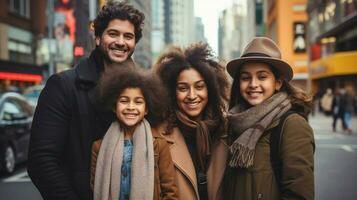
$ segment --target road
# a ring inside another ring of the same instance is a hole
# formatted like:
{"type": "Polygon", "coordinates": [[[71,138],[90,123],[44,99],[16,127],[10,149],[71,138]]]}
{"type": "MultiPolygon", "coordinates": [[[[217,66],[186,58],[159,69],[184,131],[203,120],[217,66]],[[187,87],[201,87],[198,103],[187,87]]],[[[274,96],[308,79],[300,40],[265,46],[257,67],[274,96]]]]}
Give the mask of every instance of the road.
{"type": "MultiPolygon", "coordinates": [[[[336,133],[332,132],[331,123],[332,122],[331,118],[317,114],[316,116],[310,117],[310,124],[314,130],[316,143],[315,162],[315,182],[316,200],[357,199],[357,190],[356,188],[357,182],[357,116],[353,120],[353,127],[354,133],[349,135],[339,130],[336,133]]],[[[13,200],[20,200],[24,199],[29,200],[40,200],[42,199],[39,193],[31,182],[27,174],[25,165],[19,167],[14,175],[10,176],[0,175],[0,199],[13,200]]],[[[337,127],[341,127],[339,123],[337,127]]]]}
{"type": "Polygon", "coordinates": [[[31,181],[27,174],[26,167],[25,163],[24,165],[19,166],[15,173],[13,175],[9,176],[1,175],[0,180],[0,199],[7,200],[42,200],[40,193],[37,190],[31,181]]]}
{"type": "Polygon", "coordinates": [[[310,123],[314,131],[316,144],[315,161],[315,185],[316,199],[321,200],[334,200],[339,199],[343,200],[348,199],[357,199],[357,192],[356,188],[357,182],[357,119],[355,116],[353,119],[353,128],[354,132],[350,135],[345,133],[341,130],[341,122],[338,122],[337,131],[332,133],[332,119],[321,115],[317,115],[314,117],[310,117],[310,123]]]}

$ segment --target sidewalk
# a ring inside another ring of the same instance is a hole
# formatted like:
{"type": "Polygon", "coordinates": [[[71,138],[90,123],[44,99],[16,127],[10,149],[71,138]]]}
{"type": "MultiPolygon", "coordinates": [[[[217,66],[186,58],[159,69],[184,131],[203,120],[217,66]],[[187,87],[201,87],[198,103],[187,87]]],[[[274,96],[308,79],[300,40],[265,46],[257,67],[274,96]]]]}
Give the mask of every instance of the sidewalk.
{"type": "MultiPolygon", "coordinates": [[[[318,129],[321,131],[325,131],[332,132],[332,127],[333,117],[331,116],[327,116],[322,113],[316,112],[314,116],[310,115],[309,116],[309,122],[313,129],[318,129]]],[[[352,134],[353,134],[357,135],[357,117],[355,114],[352,118],[352,134]]],[[[343,132],[342,128],[342,124],[341,120],[338,120],[336,126],[336,132],[339,133],[343,133],[347,134],[347,132],[343,132]]]]}

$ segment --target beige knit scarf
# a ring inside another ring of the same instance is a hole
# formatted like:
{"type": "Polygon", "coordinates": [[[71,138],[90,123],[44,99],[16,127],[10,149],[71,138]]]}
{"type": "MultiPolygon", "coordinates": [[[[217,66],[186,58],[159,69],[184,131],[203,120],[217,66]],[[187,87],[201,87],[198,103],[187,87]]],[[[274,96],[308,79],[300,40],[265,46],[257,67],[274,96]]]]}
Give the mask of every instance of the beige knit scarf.
{"type": "Polygon", "coordinates": [[[241,105],[237,105],[229,111],[228,118],[232,134],[234,138],[237,138],[230,147],[231,157],[229,164],[230,167],[238,167],[247,168],[253,165],[255,149],[255,147],[259,139],[270,124],[276,120],[279,120],[281,116],[285,113],[291,108],[291,104],[287,94],[282,92],[278,92],[260,104],[249,108],[244,110],[241,105]]]}
{"type": "MultiPolygon", "coordinates": [[[[120,188],[121,167],[123,158],[124,138],[124,134],[121,130],[118,122],[113,122],[104,136],[98,156],[95,175],[94,192],[94,200],[119,200],[120,188]]],[[[136,128],[133,137],[133,143],[134,145],[133,150],[131,172],[131,182],[130,199],[137,200],[153,200],[154,182],[154,158],[153,139],[150,124],[144,119],[136,128]]]]}

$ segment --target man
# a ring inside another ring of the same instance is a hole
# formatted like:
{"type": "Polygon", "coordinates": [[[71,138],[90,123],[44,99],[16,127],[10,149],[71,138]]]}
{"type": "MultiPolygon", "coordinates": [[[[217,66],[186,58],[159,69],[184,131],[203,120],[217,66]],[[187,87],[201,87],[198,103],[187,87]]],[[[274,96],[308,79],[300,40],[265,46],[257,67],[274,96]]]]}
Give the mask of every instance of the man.
{"type": "Polygon", "coordinates": [[[44,199],[92,199],[89,176],[90,162],[90,151],[92,142],[103,136],[114,118],[114,114],[110,111],[104,109],[99,103],[97,85],[101,73],[108,67],[125,67],[125,62],[131,62],[131,56],[134,52],[135,46],[142,36],[142,26],[145,15],[125,2],[110,2],[102,8],[94,22],[96,48],[89,57],[79,63],[75,68],[50,77],[39,99],[32,125],[28,170],[29,175],[44,199]]]}

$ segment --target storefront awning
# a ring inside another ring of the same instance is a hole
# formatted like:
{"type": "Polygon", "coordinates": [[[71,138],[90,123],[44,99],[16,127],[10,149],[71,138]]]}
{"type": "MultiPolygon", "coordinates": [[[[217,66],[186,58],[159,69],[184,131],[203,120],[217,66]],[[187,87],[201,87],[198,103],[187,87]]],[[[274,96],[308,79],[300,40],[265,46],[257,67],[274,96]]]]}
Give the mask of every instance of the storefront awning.
{"type": "Polygon", "coordinates": [[[24,81],[29,82],[33,82],[40,83],[42,80],[42,76],[40,75],[27,74],[17,73],[4,72],[0,72],[0,79],[7,80],[24,81]]]}
{"type": "Polygon", "coordinates": [[[32,64],[15,62],[15,61],[4,60],[0,60],[0,80],[9,80],[22,81],[40,83],[43,79],[43,72],[44,68],[43,66],[39,66],[32,64]]]}
{"type": "Polygon", "coordinates": [[[324,58],[315,61],[311,63],[310,62],[309,70],[310,76],[312,80],[328,77],[347,75],[351,75],[356,74],[357,76],[357,51],[352,51],[348,52],[344,52],[336,53],[324,58]]]}

